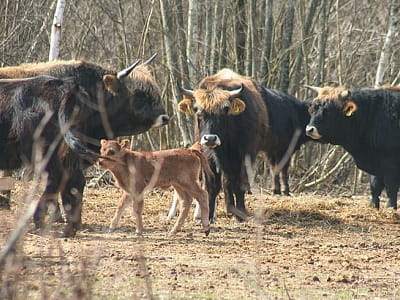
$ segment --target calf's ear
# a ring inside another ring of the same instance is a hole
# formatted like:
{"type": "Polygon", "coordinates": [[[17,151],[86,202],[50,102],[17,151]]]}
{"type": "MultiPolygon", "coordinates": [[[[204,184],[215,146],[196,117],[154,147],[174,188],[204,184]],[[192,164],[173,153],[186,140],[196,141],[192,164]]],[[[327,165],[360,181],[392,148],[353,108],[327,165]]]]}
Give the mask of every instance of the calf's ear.
{"type": "Polygon", "coordinates": [[[108,142],[104,139],[101,139],[100,141],[101,145],[103,145],[107,143],[108,142]]]}
{"type": "Polygon", "coordinates": [[[347,117],[351,117],[357,110],[357,105],[352,101],[346,101],[343,108],[343,112],[347,117]]]}
{"type": "Polygon", "coordinates": [[[237,115],[241,113],[246,109],[246,105],[243,101],[238,98],[234,98],[231,103],[231,106],[228,112],[229,114],[233,115],[237,115]]]}
{"type": "Polygon", "coordinates": [[[194,114],[194,104],[193,100],[186,98],[185,98],[180,102],[179,102],[178,106],[178,110],[186,114],[191,115],[189,114],[194,114]]]}
{"type": "Polygon", "coordinates": [[[121,148],[129,148],[129,141],[128,139],[124,139],[119,142],[121,143],[119,143],[121,148]]]}
{"type": "Polygon", "coordinates": [[[114,95],[118,94],[120,87],[120,82],[117,76],[108,74],[103,76],[103,81],[106,88],[110,93],[114,95]]]}

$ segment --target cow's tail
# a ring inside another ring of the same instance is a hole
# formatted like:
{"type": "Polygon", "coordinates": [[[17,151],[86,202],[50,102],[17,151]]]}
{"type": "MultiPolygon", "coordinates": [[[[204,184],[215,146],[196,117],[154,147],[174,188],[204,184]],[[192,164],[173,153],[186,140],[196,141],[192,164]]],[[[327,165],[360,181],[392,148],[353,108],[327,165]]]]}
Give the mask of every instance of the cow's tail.
{"type": "Polygon", "coordinates": [[[73,132],[78,132],[82,125],[79,121],[81,118],[85,118],[83,108],[90,97],[78,84],[73,83],[73,86],[67,90],[63,99],[62,99],[60,107],[58,111],[58,120],[61,132],[65,142],[71,150],[84,159],[92,163],[93,163],[99,158],[99,154],[89,149],[81,138],[73,132]]]}
{"type": "Polygon", "coordinates": [[[206,175],[210,176],[214,176],[214,174],[210,167],[207,159],[201,152],[196,149],[191,149],[192,153],[194,153],[200,160],[202,169],[205,173],[206,175]]]}

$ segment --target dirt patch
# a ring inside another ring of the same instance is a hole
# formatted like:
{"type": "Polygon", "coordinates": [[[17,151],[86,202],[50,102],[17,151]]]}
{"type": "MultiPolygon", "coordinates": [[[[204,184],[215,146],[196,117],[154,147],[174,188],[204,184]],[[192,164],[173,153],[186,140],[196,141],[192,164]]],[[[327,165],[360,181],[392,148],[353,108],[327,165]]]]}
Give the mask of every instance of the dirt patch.
{"type": "MultiPolygon", "coordinates": [[[[152,296],[157,299],[247,299],[251,298],[268,299],[393,299],[400,298],[400,214],[389,209],[376,210],[369,208],[367,197],[350,198],[303,194],[298,194],[291,197],[271,195],[267,193],[257,193],[247,196],[248,209],[254,216],[244,223],[239,223],[225,214],[221,199],[218,205],[218,218],[208,237],[204,236],[199,225],[190,219],[184,224],[184,232],[169,237],[168,232],[175,221],[167,222],[165,218],[173,195],[170,191],[153,191],[146,197],[144,216],[145,233],[142,238],[134,235],[134,225],[130,209],[126,211],[118,229],[112,233],[108,233],[108,227],[120,194],[116,187],[86,189],[84,200],[83,228],[74,239],[58,239],[63,224],[52,224],[45,235],[37,235],[32,225],[23,242],[19,262],[7,267],[2,273],[1,289],[11,291],[21,299],[53,298],[121,299],[129,298],[138,299],[152,296]]],[[[2,221],[0,239],[3,245],[14,223],[20,207],[22,192],[17,188],[13,195],[12,211],[0,211],[2,221]]]]}

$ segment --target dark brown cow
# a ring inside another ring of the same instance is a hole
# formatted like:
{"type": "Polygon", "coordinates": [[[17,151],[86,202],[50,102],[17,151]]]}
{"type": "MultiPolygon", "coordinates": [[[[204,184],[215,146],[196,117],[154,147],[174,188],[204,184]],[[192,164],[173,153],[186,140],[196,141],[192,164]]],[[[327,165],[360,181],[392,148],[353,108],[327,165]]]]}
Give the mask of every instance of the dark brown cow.
{"type": "Polygon", "coordinates": [[[210,174],[213,172],[209,169],[207,161],[203,155],[198,151],[193,149],[172,149],[153,152],[144,152],[132,151],[127,148],[128,140],[124,140],[119,143],[112,140],[101,140],[101,146],[100,153],[103,158],[99,158],[99,164],[104,168],[108,169],[113,175],[117,184],[123,191],[123,195],[118,205],[118,207],[110,226],[111,231],[115,229],[118,223],[124,209],[129,202],[133,201],[133,211],[136,221],[136,233],[141,234],[143,230],[142,214],[143,208],[144,193],[149,189],[155,187],[166,188],[172,186],[177,193],[180,200],[181,210],[179,218],[170,233],[175,233],[180,230],[188,214],[193,198],[200,204],[202,225],[206,235],[209,235],[208,204],[208,196],[206,191],[202,189],[199,178],[203,169],[210,174]]]}
{"type": "MultiPolygon", "coordinates": [[[[292,152],[308,139],[304,133],[304,128],[309,119],[308,110],[308,102],[302,101],[281,92],[261,87],[249,78],[240,75],[228,69],[223,69],[215,75],[203,79],[194,91],[182,89],[183,93],[187,98],[179,103],[179,110],[186,113],[196,113],[196,125],[201,143],[209,147],[212,153],[211,166],[214,170],[215,178],[207,181],[210,204],[210,212],[214,212],[215,200],[223,183],[228,212],[234,213],[239,219],[243,219],[247,214],[244,201],[244,193],[250,189],[249,184],[250,180],[248,170],[252,168],[257,154],[261,151],[266,153],[274,183],[273,190],[274,194],[281,194],[279,175],[284,186],[283,192],[289,195],[288,175],[289,159],[284,160],[286,152],[288,159],[292,152]],[[293,140],[293,148],[288,152],[288,148],[293,140]],[[299,132],[299,139],[294,138],[297,131],[299,132]],[[225,182],[221,183],[221,174],[222,174],[225,182]],[[276,168],[281,164],[282,168],[276,168]]],[[[210,219],[214,218],[210,213],[210,219]]]]}
{"type": "MultiPolygon", "coordinates": [[[[128,68],[119,72],[104,68],[98,65],[84,61],[56,61],[47,63],[29,64],[13,67],[0,68],[0,78],[28,77],[46,74],[57,77],[73,77],[76,82],[85,92],[88,96],[88,101],[86,101],[87,113],[79,117],[78,124],[81,124],[79,138],[87,142],[86,147],[98,154],[100,146],[100,139],[138,134],[146,131],[153,127],[157,127],[167,124],[169,120],[162,105],[160,89],[147,68],[148,61],[140,66],[137,62],[128,68]]],[[[92,163],[80,158],[74,151],[68,151],[62,161],[62,165],[49,167],[61,170],[60,175],[49,179],[45,192],[38,210],[35,214],[34,220],[37,227],[42,227],[44,223],[43,217],[47,209],[46,201],[57,202],[58,195],[61,191],[61,197],[67,221],[67,226],[64,232],[64,236],[74,236],[81,223],[82,200],[83,190],[86,182],[83,170],[92,163]],[[61,183],[61,173],[65,180],[61,183]]]]}
{"type": "Polygon", "coordinates": [[[341,146],[352,155],[357,167],[371,174],[370,186],[371,190],[371,196],[370,205],[378,209],[380,208],[380,195],[385,188],[388,198],[387,206],[397,209],[397,198],[400,182],[400,92],[398,88],[376,88],[349,89],[342,87],[309,87],[319,93],[313,101],[310,110],[311,118],[306,128],[307,135],[316,140],[341,146]]]}
{"type": "Polygon", "coordinates": [[[69,147],[83,158],[94,161],[98,155],[82,146],[80,140],[73,135],[71,130],[77,125],[75,120],[79,114],[83,118],[85,103],[89,96],[74,82],[74,78],[61,79],[50,76],[42,75],[36,77],[20,79],[0,79],[0,158],[0,169],[15,169],[27,165],[36,172],[47,172],[49,181],[62,179],[61,160],[65,154],[65,147],[61,147],[63,141],[67,143],[69,147]]]}

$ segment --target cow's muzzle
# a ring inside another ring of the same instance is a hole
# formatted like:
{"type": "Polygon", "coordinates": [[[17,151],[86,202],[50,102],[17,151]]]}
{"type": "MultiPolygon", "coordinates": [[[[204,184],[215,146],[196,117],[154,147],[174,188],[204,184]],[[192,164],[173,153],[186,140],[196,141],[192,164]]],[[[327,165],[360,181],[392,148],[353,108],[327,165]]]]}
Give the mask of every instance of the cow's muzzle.
{"type": "Polygon", "coordinates": [[[319,133],[317,128],[315,126],[307,125],[306,128],[306,135],[312,138],[313,139],[321,139],[322,137],[319,133]]]}
{"type": "Polygon", "coordinates": [[[169,116],[165,114],[158,116],[152,126],[152,128],[156,128],[161,127],[168,124],[169,122],[169,116]]]}
{"type": "Polygon", "coordinates": [[[200,142],[202,146],[203,145],[206,146],[210,148],[214,148],[219,146],[221,145],[221,141],[218,135],[212,134],[206,134],[204,135],[203,135],[200,142]]]}

